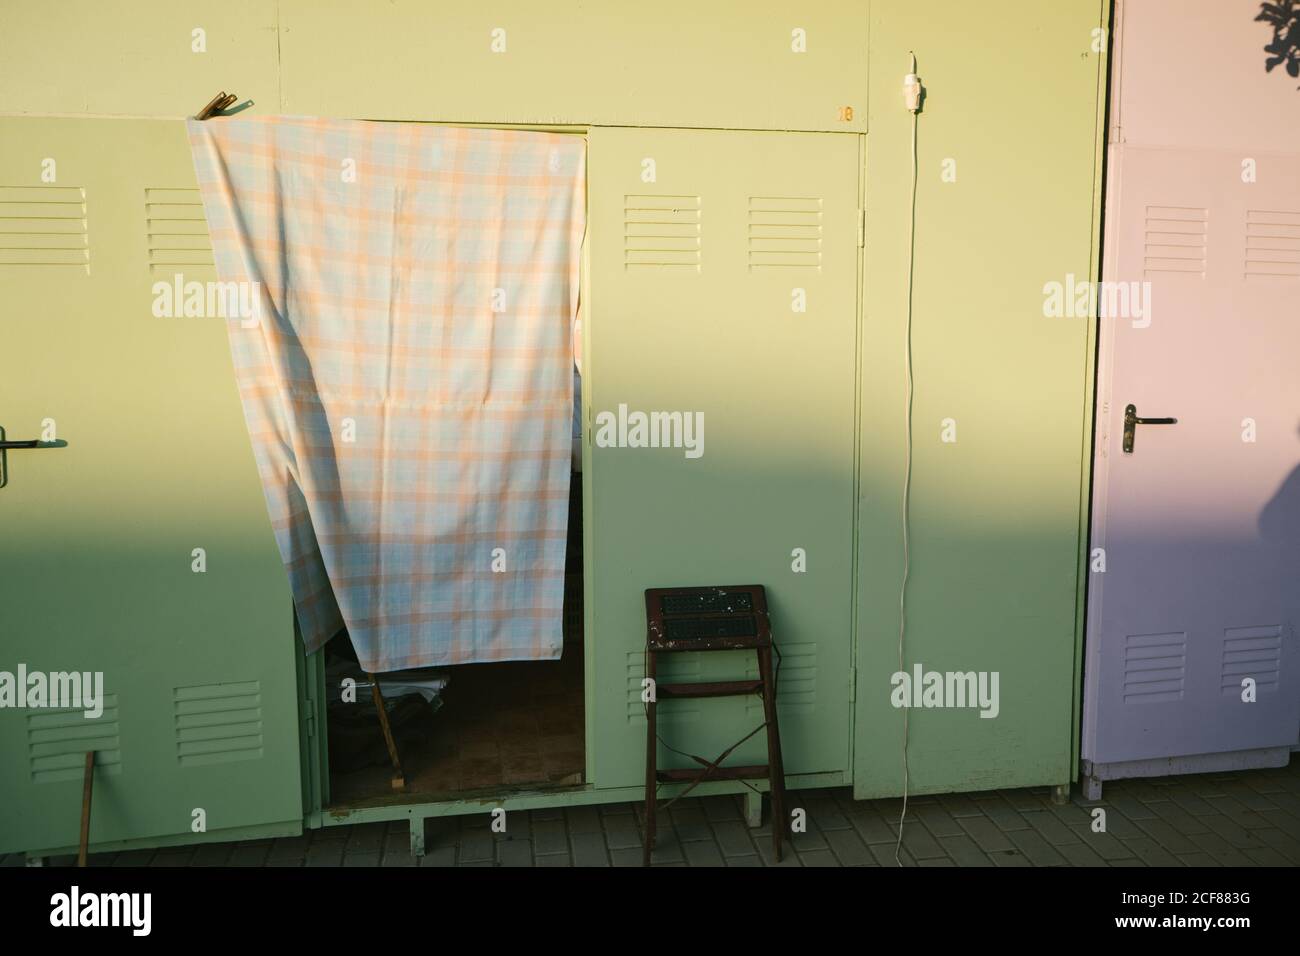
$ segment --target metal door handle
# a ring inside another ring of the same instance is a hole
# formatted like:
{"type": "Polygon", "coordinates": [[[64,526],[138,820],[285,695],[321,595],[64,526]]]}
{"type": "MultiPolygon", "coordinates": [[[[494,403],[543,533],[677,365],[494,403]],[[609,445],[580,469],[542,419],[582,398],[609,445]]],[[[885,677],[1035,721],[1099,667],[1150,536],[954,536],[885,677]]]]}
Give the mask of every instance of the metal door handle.
{"type": "Polygon", "coordinates": [[[52,448],[59,448],[66,447],[68,443],[64,440],[43,441],[38,439],[22,440],[5,440],[5,430],[0,426],[0,489],[6,486],[8,478],[7,451],[14,450],[52,448]]]}
{"type": "Polygon", "coordinates": [[[1135,404],[1128,404],[1125,409],[1122,448],[1124,453],[1129,454],[1133,453],[1136,425],[1170,425],[1177,424],[1177,419],[1172,417],[1154,418],[1143,418],[1137,416],[1135,404]]]}

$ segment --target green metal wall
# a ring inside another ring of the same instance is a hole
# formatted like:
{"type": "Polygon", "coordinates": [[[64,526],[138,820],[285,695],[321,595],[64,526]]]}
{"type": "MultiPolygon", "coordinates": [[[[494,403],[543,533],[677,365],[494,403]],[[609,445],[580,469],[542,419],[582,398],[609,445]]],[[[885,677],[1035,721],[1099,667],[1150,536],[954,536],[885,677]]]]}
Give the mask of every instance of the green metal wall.
{"type": "Polygon", "coordinates": [[[1088,320],[1044,317],[1044,283],[1094,275],[1105,54],[1094,49],[1108,6],[1099,0],[944,4],[941,30],[932,4],[872,3],[870,61],[871,91],[866,179],[867,229],[861,359],[861,419],[857,594],[858,697],[855,752],[855,794],[860,797],[896,795],[902,787],[903,713],[890,706],[890,678],[898,666],[905,391],[903,373],[912,121],[902,105],[901,81],[913,50],[928,94],[919,120],[913,330],[915,397],[909,581],[903,670],[1000,671],[1000,714],[986,720],[970,709],[912,709],[907,753],[912,793],[1066,783],[1075,778],[1074,738],[1078,722],[1082,516],[1086,511],[1093,343],[1088,320]],[[943,442],[944,419],[954,420],[956,441],[943,442]],[[943,180],[946,160],[955,162],[956,181],[943,180]]]}
{"type": "Polygon", "coordinates": [[[206,231],[184,127],[172,121],[0,117],[0,424],[13,440],[40,438],[47,425],[67,447],[6,452],[8,481],[0,491],[0,670],[103,672],[104,715],[88,719],[80,709],[0,709],[0,850],[64,847],[77,842],[84,752],[97,751],[91,841],[102,847],[142,838],[154,842],[234,839],[251,832],[298,833],[302,819],[292,606],[243,420],[222,320],[154,313],[153,284],[181,272],[200,282],[213,277],[206,245],[206,231]],[[53,160],[54,184],[39,179],[46,160],[53,160]]]}
{"type": "MultiPolygon", "coordinates": [[[[594,723],[588,765],[598,786],[630,786],[644,780],[645,717],[640,695],[644,668],[646,587],[763,583],[780,657],[778,706],[787,775],[848,773],[850,767],[854,416],[860,138],[857,134],[758,132],[597,127],[589,135],[590,258],[586,397],[589,417],[620,408],[683,412],[704,422],[702,454],[693,460],[680,448],[596,447],[589,426],[584,487],[589,486],[588,638],[594,723]],[[640,173],[646,159],[656,162],[656,182],[643,183],[640,173]]],[[[759,700],[666,701],[660,709],[660,734],[667,745],[712,759],[764,722],[759,700]]],[[[673,655],[662,672],[688,681],[758,677],[754,653],[673,655]]],[[[765,738],[759,733],[733,755],[737,761],[765,764],[765,738]]],[[[683,758],[664,749],[661,766],[680,764],[683,758]]]]}
{"type": "MultiPolygon", "coordinates": [[[[588,449],[588,763],[595,785],[628,797],[641,743],[628,699],[646,586],[760,579],[776,595],[777,631],[798,646],[786,706],[788,765],[801,766],[795,746],[812,751],[802,783],[854,782],[859,797],[901,792],[902,718],[889,702],[890,676],[897,669],[910,122],[900,88],[913,50],[929,94],[920,121],[914,314],[915,438],[906,667],[1001,672],[1001,714],[991,721],[970,710],[913,710],[908,748],[911,792],[1065,783],[1074,777],[1082,544],[1090,424],[1092,333],[1087,321],[1043,318],[1043,283],[1095,274],[1101,93],[1107,64],[1094,32],[1106,26],[1104,0],[778,3],[548,4],[543,17],[530,2],[387,3],[141,0],[133,22],[109,16],[97,0],[12,0],[0,36],[0,113],[10,116],[5,143],[39,151],[38,116],[89,117],[120,129],[113,163],[149,165],[184,141],[178,122],[161,152],[127,118],[181,119],[226,87],[257,112],[471,123],[557,125],[590,130],[592,211],[587,277],[588,415],[621,402],[706,411],[708,452],[703,462],[646,461],[638,450],[588,449]],[[633,280],[624,264],[627,195],[700,195],[704,268],[688,286],[633,280]],[[753,198],[821,199],[824,251],[839,257],[864,211],[863,243],[799,281],[753,272],[743,257],[753,198]],[[794,441],[766,440],[743,409],[759,408],[780,427],[808,423],[794,441]],[[689,344],[685,364],[655,337],[654,309],[675,309],[661,329],[689,344]],[[796,316],[787,307],[792,287],[829,291],[824,298],[796,316]],[[669,160],[651,186],[633,175],[649,149],[669,160]],[[806,548],[809,572],[794,576],[790,551],[806,548]],[[735,295],[708,281],[734,267],[735,295]],[[941,420],[956,421],[957,442],[940,442],[941,420]],[[642,503],[684,510],[659,522],[642,503]],[[752,524],[720,509],[743,502],[752,524]],[[941,179],[946,159],[955,160],[956,182],[941,179]],[[688,352],[694,327],[704,350],[688,352]]],[[[321,741],[307,700],[296,732],[305,750],[307,820],[319,823],[321,741]]],[[[232,385],[206,451],[226,461],[249,456],[232,385]]],[[[198,644],[154,607],[130,610],[137,646],[198,644]]],[[[186,170],[163,183],[145,175],[102,184],[125,210],[137,186],[193,187],[186,170]]],[[[102,219],[94,240],[144,250],[143,224],[102,219]]],[[[704,747],[747,723],[743,708],[718,720],[699,715],[704,747]]],[[[164,497],[191,473],[157,459],[146,480],[164,497]]],[[[262,502],[242,487],[233,527],[266,522],[262,502]]],[[[146,372],[129,361],[99,393],[107,403],[146,372]]],[[[273,652],[273,682],[294,679],[292,661],[273,652]]],[[[37,184],[40,169],[17,165],[7,185],[37,184]]],[[[69,651],[92,644],[91,633],[62,634],[69,651]]],[[[7,309],[0,347],[9,350],[13,326],[7,309]]],[[[288,592],[276,578],[258,601],[288,592]]],[[[59,587],[74,594],[85,584],[69,575],[59,587]]],[[[277,733],[292,719],[276,704],[277,733]]]]}

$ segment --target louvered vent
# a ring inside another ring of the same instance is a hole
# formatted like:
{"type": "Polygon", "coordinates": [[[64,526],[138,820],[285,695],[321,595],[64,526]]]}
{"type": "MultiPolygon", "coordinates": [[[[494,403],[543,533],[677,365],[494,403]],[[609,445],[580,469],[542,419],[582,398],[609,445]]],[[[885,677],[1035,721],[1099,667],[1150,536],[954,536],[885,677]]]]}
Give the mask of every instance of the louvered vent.
{"type": "Polygon", "coordinates": [[[102,714],[96,718],[87,718],[82,708],[32,710],[27,716],[27,738],[29,769],[33,784],[78,780],[83,779],[85,752],[96,751],[95,764],[97,773],[119,774],[121,761],[117,695],[105,695],[102,714]]]}
{"type": "Polygon", "coordinates": [[[1246,278],[1300,278],[1300,212],[1284,211],[1250,210],[1247,212],[1245,274],[1246,278]]]}
{"type": "Polygon", "coordinates": [[[1154,703],[1181,700],[1183,696],[1186,666],[1186,632],[1174,632],[1161,634],[1133,635],[1127,637],[1125,642],[1123,703],[1154,703]]]}
{"type": "MultiPolygon", "coordinates": [[[[626,659],[627,717],[629,722],[644,722],[646,717],[645,704],[641,701],[643,679],[645,672],[645,656],[643,651],[629,652],[626,659]]],[[[700,680],[699,655],[684,655],[664,655],[660,657],[658,680],[663,682],[700,680]]],[[[690,699],[676,700],[657,709],[657,723],[690,722],[699,719],[700,711],[698,702],[690,699]]]]}
{"type": "Polygon", "coordinates": [[[263,752],[262,717],[259,681],[202,685],[177,688],[174,694],[174,717],[178,759],[182,766],[197,766],[260,758],[263,752]]]}
{"type": "Polygon", "coordinates": [[[149,269],[152,275],[171,275],[189,269],[205,267],[211,269],[214,263],[208,228],[199,190],[194,188],[178,188],[156,187],[145,189],[146,237],[149,269]]]}
{"type": "Polygon", "coordinates": [[[655,267],[676,270],[686,269],[699,272],[702,260],[701,198],[696,196],[625,195],[624,243],[625,268],[636,269],[655,267]]]}
{"type": "Polygon", "coordinates": [[[1221,688],[1224,695],[1239,696],[1242,690],[1242,680],[1248,677],[1253,679],[1258,690],[1276,690],[1279,681],[1282,640],[1282,630],[1280,626],[1232,627],[1225,631],[1221,677],[1221,688]]]}
{"type": "Polygon", "coordinates": [[[750,197],[748,216],[748,263],[751,270],[802,268],[820,270],[822,242],[822,199],[807,197],[750,197]]]}
{"type": "Polygon", "coordinates": [[[7,272],[11,268],[53,268],[57,271],[76,270],[90,272],[86,193],[82,187],[46,186],[0,186],[0,265],[7,272]]]}
{"type": "MultiPolygon", "coordinates": [[[[780,666],[776,696],[779,714],[810,714],[814,708],[818,674],[817,663],[817,645],[812,643],[782,645],[780,666]]],[[[748,699],[747,708],[751,716],[761,719],[763,709],[761,698],[754,696],[748,699]]],[[[757,661],[750,660],[747,672],[748,679],[759,680],[757,661]]]]}
{"type": "Polygon", "coordinates": [[[1203,208],[1166,206],[1147,206],[1146,211],[1144,246],[1144,274],[1148,276],[1159,274],[1179,274],[1204,277],[1207,260],[1208,210],[1203,208]]]}

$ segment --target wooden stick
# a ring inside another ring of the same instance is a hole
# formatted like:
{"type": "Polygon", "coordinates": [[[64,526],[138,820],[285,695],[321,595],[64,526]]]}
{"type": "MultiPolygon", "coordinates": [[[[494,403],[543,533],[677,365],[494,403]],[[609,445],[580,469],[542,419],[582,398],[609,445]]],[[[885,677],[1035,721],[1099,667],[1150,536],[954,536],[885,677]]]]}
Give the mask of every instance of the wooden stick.
{"type": "Polygon", "coordinates": [[[83,794],[79,848],[77,866],[83,868],[87,866],[93,782],[94,751],[86,751],[83,780],[83,794]]]}
{"type": "Polygon", "coordinates": [[[385,741],[394,770],[394,774],[391,780],[391,785],[394,790],[405,790],[405,779],[400,757],[391,729],[378,679],[374,674],[369,675],[372,685],[372,695],[385,741]]]}
{"type": "Polygon", "coordinates": [[[224,89],[211,99],[194,117],[198,120],[207,120],[225,102],[227,95],[224,89]]]}

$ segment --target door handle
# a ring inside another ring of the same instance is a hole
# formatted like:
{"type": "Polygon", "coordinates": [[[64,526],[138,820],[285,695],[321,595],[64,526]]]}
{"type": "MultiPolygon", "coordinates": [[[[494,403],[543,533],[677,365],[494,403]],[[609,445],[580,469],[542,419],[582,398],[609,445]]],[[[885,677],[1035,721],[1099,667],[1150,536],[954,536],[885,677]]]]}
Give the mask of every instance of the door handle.
{"type": "Polygon", "coordinates": [[[1137,416],[1135,404],[1128,404],[1125,409],[1122,449],[1125,454],[1131,454],[1134,449],[1135,430],[1137,425],[1170,425],[1177,424],[1177,419],[1172,417],[1154,418],[1143,418],[1137,416]]]}
{"type": "Polygon", "coordinates": [[[12,441],[0,440],[0,450],[51,448],[67,447],[67,442],[63,440],[50,441],[30,440],[12,441]]]}
{"type": "Polygon", "coordinates": [[[6,440],[4,428],[0,427],[0,489],[6,486],[8,478],[8,470],[7,455],[10,450],[55,448],[62,448],[68,445],[66,440],[43,441],[38,439],[18,440],[6,440]]]}

